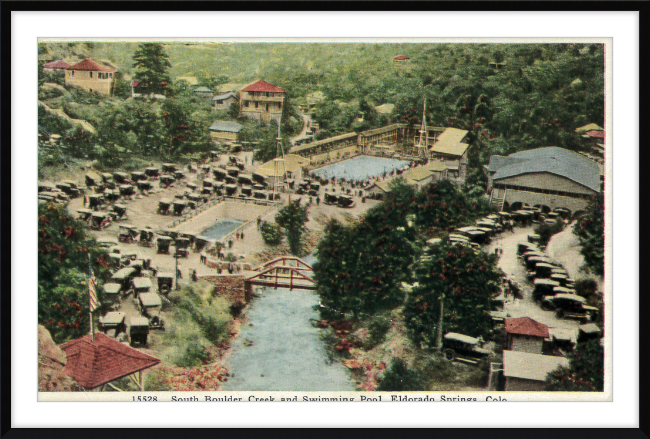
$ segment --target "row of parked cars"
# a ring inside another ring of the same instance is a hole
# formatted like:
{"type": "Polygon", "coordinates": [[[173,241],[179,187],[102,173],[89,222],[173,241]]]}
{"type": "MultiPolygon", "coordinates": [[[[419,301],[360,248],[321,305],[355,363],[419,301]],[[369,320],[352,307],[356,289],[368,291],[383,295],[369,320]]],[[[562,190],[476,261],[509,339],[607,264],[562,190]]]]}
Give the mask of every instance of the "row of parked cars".
{"type": "Polygon", "coordinates": [[[39,204],[51,202],[53,203],[67,205],[70,199],[81,196],[84,192],[83,188],[79,187],[77,183],[71,180],[66,180],[55,184],[44,182],[40,182],[38,185],[38,200],[39,204]]]}
{"type": "MultiPolygon", "coordinates": [[[[146,346],[149,332],[151,330],[164,330],[165,326],[162,317],[162,296],[167,295],[172,289],[174,278],[173,273],[159,273],[156,268],[151,266],[151,259],[138,258],[137,253],[115,253],[111,251],[110,255],[116,255],[118,259],[118,265],[110,280],[102,286],[104,302],[108,305],[110,311],[99,319],[100,329],[108,335],[117,338],[126,338],[127,325],[125,312],[120,311],[122,303],[128,296],[132,295],[134,302],[141,315],[130,319],[128,323],[128,336],[131,346],[138,344],[146,346]]],[[[104,247],[117,243],[108,239],[103,239],[97,242],[104,247]]]]}
{"type": "Polygon", "coordinates": [[[534,283],[533,298],[540,304],[543,309],[556,311],[558,318],[570,318],[579,320],[584,324],[597,318],[599,310],[595,307],[587,305],[586,299],[576,293],[574,280],[570,278],[568,273],[562,265],[552,260],[540,249],[536,243],[531,241],[518,243],[518,254],[527,271],[527,277],[534,283]]]}

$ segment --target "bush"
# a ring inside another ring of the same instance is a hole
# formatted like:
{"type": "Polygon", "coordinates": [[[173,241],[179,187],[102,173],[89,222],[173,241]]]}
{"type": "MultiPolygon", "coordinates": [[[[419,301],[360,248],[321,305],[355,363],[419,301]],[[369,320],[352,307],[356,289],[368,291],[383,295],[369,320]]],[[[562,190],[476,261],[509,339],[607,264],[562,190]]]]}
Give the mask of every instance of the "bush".
{"type": "Polygon", "coordinates": [[[565,225],[562,220],[557,220],[554,225],[546,224],[541,224],[534,228],[534,232],[540,236],[540,246],[546,246],[550,240],[552,236],[560,232],[564,229],[565,225]]]}
{"type": "Polygon", "coordinates": [[[408,368],[407,364],[401,359],[393,359],[391,365],[385,373],[377,388],[378,391],[421,391],[426,389],[420,372],[416,370],[408,368]]]}
{"type": "Polygon", "coordinates": [[[594,279],[588,278],[583,278],[585,279],[580,279],[575,282],[575,289],[577,294],[586,298],[590,297],[597,293],[598,289],[598,283],[594,279]]]}
{"type": "Polygon", "coordinates": [[[364,342],[364,349],[368,350],[372,349],[383,342],[387,333],[391,326],[391,321],[389,317],[385,316],[378,316],[373,318],[368,326],[369,333],[368,336],[364,342]]]}
{"type": "Polygon", "coordinates": [[[224,260],[228,262],[236,262],[237,260],[237,258],[231,251],[224,256],[224,260]]]}
{"type": "Polygon", "coordinates": [[[239,317],[241,314],[246,305],[242,302],[235,302],[230,305],[229,310],[232,317],[235,318],[239,317]]]}
{"type": "Polygon", "coordinates": [[[283,234],[281,228],[277,224],[264,221],[260,227],[260,231],[263,239],[266,244],[277,245],[281,243],[283,239],[283,234]]]}
{"type": "Polygon", "coordinates": [[[178,358],[177,358],[175,362],[179,367],[183,367],[187,368],[199,366],[206,364],[209,360],[209,354],[203,345],[198,342],[194,341],[190,341],[182,355],[178,358]]]}

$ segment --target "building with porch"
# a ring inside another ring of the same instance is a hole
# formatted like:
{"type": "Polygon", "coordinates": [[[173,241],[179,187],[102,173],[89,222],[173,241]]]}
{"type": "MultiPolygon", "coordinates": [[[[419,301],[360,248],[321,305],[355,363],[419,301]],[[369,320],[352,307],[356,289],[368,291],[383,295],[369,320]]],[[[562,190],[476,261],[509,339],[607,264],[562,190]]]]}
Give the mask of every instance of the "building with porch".
{"type": "Polygon", "coordinates": [[[309,159],[303,157],[295,154],[285,154],[282,161],[271,160],[263,164],[256,168],[255,173],[266,177],[269,182],[276,176],[280,177],[286,175],[286,180],[293,180],[297,182],[303,179],[302,168],[309,163],[309,159]]]}
{"type": "Polygon", "coordinates": [[[468,131],[450,127],[445,129],[437,138],[435,142],[428,152],[432,159],[441,161],[447,163],[447,175],[449,179],[457,183],[463,183],[466,177],[467,171],[469,144],[463,143],[466,139],[468,131]]]}
{"type": "Polygon", "coordinates": [[[270,120],[274,120],[279,124],[281,120],[285,95],[285,90],[270,84],[263,80],[259,80],[241,89],[240,94],[240,114],[246,117],[266,122],[267,124],[270,120]]]}
{"type": "Polygon", "coordinates": [[[355,154],[358,148],[357,141],[358,136],[356,132],[348,133],[329,138],[324,139],[291,148],[290,152],[301,156],[307,158],[312,162],[318,162],[333,159],[337,159],[346,154],[355,154]]]}
{"type": "Polygon", "coordinates": [[[577,153],[559,147],[546,147],[521,152],[505,156],[492,156],[489,163],[485,168],[488,175],[488,191],[492,203],[499,209],[508,208],[517,209],[524,204],[532,206],[546,206],[551,209],[560,208],[569,209],[572,213],[585,210],[592,199],[601,192],[600,171],[598,164],[592,160],[577,153]]]}
{"type": "Polygon", "coordinates": [[[111,95],[113,84],[113,75],[117,70],[104,67],[93,61],[89,58],[87,58],[76,64],[69,66],[65,69],[65,81],[66,85],[71,85],[79,87],[91,92],[97,92],[106,95],[111,95]]]}

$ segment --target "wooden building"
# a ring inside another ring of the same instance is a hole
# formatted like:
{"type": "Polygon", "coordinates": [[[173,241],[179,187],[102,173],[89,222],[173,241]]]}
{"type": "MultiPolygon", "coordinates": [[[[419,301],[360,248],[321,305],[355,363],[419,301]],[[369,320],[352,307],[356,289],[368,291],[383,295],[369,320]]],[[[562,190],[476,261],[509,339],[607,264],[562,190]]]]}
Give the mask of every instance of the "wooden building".
{"type": "Polygon", "coordinates": [[[520,318],[505,318],[505,328],[508,336],[507,349],[511,351],[526,352],[536,354],[542,354],[544,340],[549,338],[549,330],[548,326],[540,323],[528,317],[520,318]]]}
{"type": "Polygon", "coordinates": [[[43,67],[44,70],[53,71],[65,71],[66,68],[70,65],[62,60],[56,60],[45,64],[43,67]]]}
{"type": "Polygon", "coordinates": [[[433,159],[439,160],[448,163],[448,178],[453,180],[458,183],[464,183],[467,171],[469,144],[463,143],[467,137],[468,131],[455,128],[447,128],[438,136],[435,142],[429,151],[429,155],[433,159]]]}
{"type": "Polygon", "coordinates": [[[104,67],[91,60],[89,57],[74,65],[69,66],[64,70],[66,71],[65,78],[66,85],[71,85],[79,87],[91,92],[97,92],[106,95],[111,95],[113,84],[113,75],[117,70],[104,67]]]}
{"type": "Polygon", "coordinates": [[[228,110],[232,104],[238,104],[238,97],[233,91],[215,96],[212,99],[213,104],[216,111],[221,110],[228,110]]]}
{"type": "Polygon", "coordinates": [[[302,168],[309,163],[309,159],[295,154],[284,154],[284,161],[278,161],[276,166],[276,160],[271,160],[263,164],[256,168],[255,173],[267,177],[267,181],[270,183],[273,177],[278,176],[286,175],[286,179],[297,182],[303,179],[302,168]]]}
{"type": "Polygon", "coordinates": [[[216,121],[209,127],[210,135],[214,140],[227,141],[236,141],[238,134],[244,127],[244,126],[236,122],[230,121],[216,121]]]}
{"type": "Polygon", "coordinates": [[[544,391],[546,385],[545,381],[548,374],[560,367],[568,367],[569,363],[568,359],[564,357],[552,356],[523,352],[503,350],[503,372],[505,380],[505,391],[544,391]]]}
{"type": "Polygon", "coordinates": [[[203,98],[207,100],[211,100],[213,95],[213,91],[208,88],[203,86],[201,86],[193,88],[192,93],[196,96],[203,98]]]}
{"type": "Polygon", "coordinates": [[[285,95],[285,90],[270,84],[262,80],[260,80],[243,88],[240,92],[240,114],[246,117],[266,122],[267,124],[270,120],[274,120],[279,124],[281,120],[285,95]]]}
{"type": "Polygon", "coordinates": [[[488,190],[491,202],[501,209],[526,204],[533,206],[546,206],[551,209],[560,208],[569,209],[572,213],[585,210],[590,201],[601,191],[600,170],[598,164],[592,160],[577,153],[559,147],[546,147],[521,152],[505,156],[492,156],[486,168],[488,176],[488,190]]]}
{"type": "Polygon", "coordinates": [[[312,162],[318,162],[332,159],[336,159],[345,154],[355,154],[357,151],[357,139],[358,135],[354,132],[344,134],[291,148],[290,152],[301,156],[307,158],[312,162]]]}

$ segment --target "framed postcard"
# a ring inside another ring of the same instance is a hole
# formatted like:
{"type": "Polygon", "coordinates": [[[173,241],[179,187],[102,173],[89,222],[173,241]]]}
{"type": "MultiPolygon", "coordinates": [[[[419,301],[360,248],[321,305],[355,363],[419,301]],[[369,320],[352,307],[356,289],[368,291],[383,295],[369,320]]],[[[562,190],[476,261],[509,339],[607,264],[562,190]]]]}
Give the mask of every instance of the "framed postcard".
{"type": "Polygon", "coordinates": [[[637,277],[638,37],[639,12],[469,12],[429,11],[299,12],[215,10],[209,11],[11,11],[11,216],[12,426],[68,426],[73,406],[76,426],[154,426],[188,426],[341,426],[586,427],[639,426],[636,393],[638,382],[639,293],[637,277]],[[119,407],[119,418],[93,418],[96,407],[119,407]]]}

